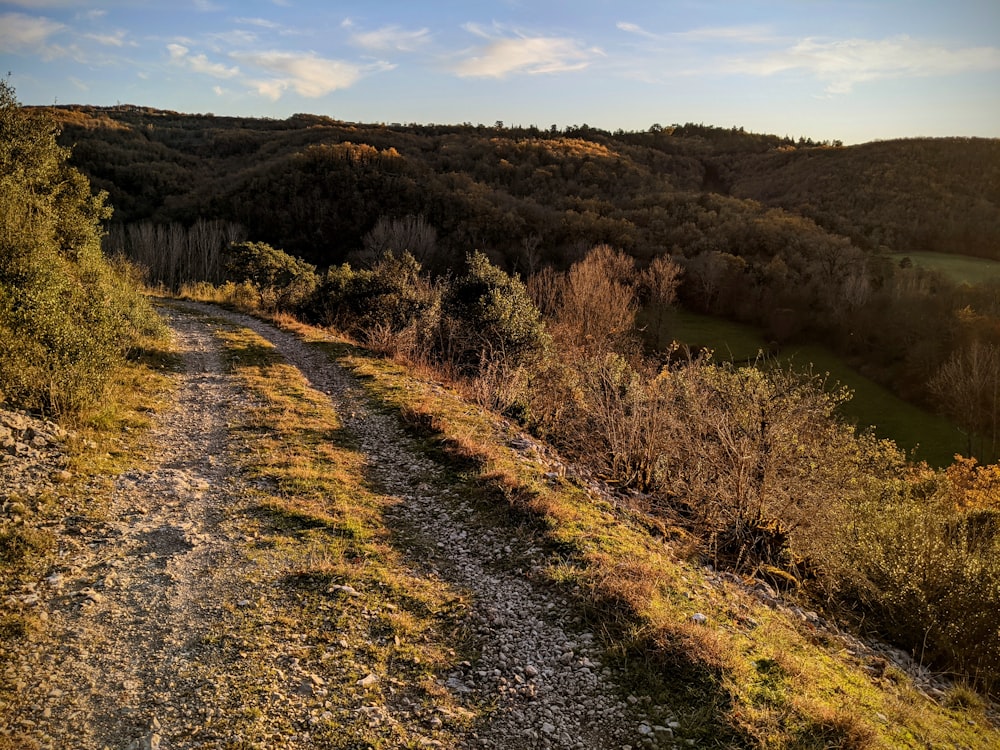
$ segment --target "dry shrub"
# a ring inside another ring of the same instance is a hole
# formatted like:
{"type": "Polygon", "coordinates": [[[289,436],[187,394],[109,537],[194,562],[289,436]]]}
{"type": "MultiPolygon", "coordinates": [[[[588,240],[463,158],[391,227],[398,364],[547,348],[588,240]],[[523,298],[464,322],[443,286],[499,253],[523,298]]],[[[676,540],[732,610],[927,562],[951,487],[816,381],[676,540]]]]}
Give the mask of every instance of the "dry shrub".
{"type": "Polygon", "coordinates": [[[519,415],[525,413],[526,407],[525,403],[529,379],[529,371],[527,367],[510,363],[506,357],[499,357],[492,359],[485,359],[479,369],[478,374],[466,381],[463,388],[466,397],[485,408],[507,415],[519,415]]]}
{"type": "MultiPolygon", "coordinates": [[[[558,292],[553,324],[554,334],[566,348],[592,353],[620,349],[625,342],[631,340],[638,307],[634,261],[631,257],[606,245],[596,246],[583,260],[574,264],[565,276],[558,292]]],[[[535,287],[543,285],[541,279],[535,287]]]]}

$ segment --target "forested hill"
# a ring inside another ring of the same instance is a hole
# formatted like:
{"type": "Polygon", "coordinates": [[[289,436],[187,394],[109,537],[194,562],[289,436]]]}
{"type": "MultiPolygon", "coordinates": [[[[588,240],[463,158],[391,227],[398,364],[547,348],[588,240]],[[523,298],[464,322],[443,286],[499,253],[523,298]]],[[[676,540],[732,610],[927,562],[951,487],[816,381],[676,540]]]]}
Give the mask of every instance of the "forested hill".
{"type": "Polygon", "coordinates": [[[280,120],[189,115],[135,107],[61,107],[53,110],[63,128],[62,143],[74,146],[73,160],[98,189],[108,190],[117,222],[156,221],[190,224],[199,218],[239,222],[251,236],[323,266],[340,262],[362,248],[362,239],[382,216],[422,215],[437,232],[436,257],[422,259],[447,266],[477,246],[525,272],[544,262],[564,264],[595,243],[606,242],[644,260],[665,252],[692,257],[710,250],[741,256],[775,256],[790,245],[810,247],[819,255],[849,239],[861,250],[930,250],[1000,258],[1000,140],[928,139],[883,142],[847,147],[699,125],[652,127],[647,132],[608,132],[582,126],[562,130],[474,126],[361,125],[304,114],[280,120]]]}

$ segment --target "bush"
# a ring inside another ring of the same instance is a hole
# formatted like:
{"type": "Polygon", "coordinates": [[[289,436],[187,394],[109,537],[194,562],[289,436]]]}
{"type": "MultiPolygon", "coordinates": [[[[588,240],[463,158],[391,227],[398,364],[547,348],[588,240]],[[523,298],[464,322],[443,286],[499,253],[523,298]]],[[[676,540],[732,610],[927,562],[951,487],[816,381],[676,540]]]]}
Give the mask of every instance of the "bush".
{"type": "Polygon", "coordinates": [[[308,303],[320,282],[314,266],[265,243],[257,242],[238,242],[230,245],[225,254],[225,279],[237,284],[250,283],[258,290],[260,307],[265,310],[290,312],[299,310],[308,303]]]}
{"type": "Polygon", "coordinates": [[[373,344],[380,350],[406,355],[429,350],[440,319],[441,307],[441,290],[424,276],[420,265],[407,251],[399,255],[387,253],[369,270],[354,270],[347,264],[329,269],[315,293],[310,308],[310,315],[314,321],[326,325],[333,325],[373,344]]]}
{"type": "Polygon", "coordinates": [[[1000,680],[1000,509],[955,510],[948,497],[954,492],[944,474],[916,474],[906,481],[895,482],[853,509],[842,540],[845,557],[854,562],[843,579],[846,593],[854,596],[873,614],[881,630],[919,657],[943,668],[959,670],[991,690],[1000,680]]]}
{"type": "Polygon", "coordinates": [[[444,359],[466,374],[475,375],[486,362],[503,361],[512,369],[537,361],[545,349],[548,341],[539,313],[523,283],[492,264],[483,253],[477,251],[467,255],[467,272],[450,285],[444,296],[443,307],[445,319],[439,344],[444,359]]]}
{"type": "Polygon", "coordinates": [[[144,335],[160,329],[161,325],[137,287],[136,279],[126,264],[111,265],[100,252],[101,221],[110,215],[103,193],[92,196],[87,179],[67,164],[69,152],[56,144],[54,127],[44,115],[25,112],[17,104],[10,86],[0,81],[0,380],[3,399],[17,407],[60,414],[76,414],[100,400],[115,369],[144,335]]]}

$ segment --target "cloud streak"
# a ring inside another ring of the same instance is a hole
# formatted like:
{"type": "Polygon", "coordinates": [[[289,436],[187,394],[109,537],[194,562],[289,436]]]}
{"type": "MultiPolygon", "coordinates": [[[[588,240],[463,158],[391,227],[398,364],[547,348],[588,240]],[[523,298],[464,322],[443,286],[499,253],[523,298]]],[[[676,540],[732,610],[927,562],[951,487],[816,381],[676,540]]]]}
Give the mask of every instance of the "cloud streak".
{"type": "Polygon", "coordinates": [[[727,66],[729,72],[766,76],[795,71],[803,71],[812,75],[827,85],[826,94],[849,94],[857,84],[875,80],[906,77],[922,77],[994,70],[1000,69],[1000,47],[978,47],[954,49],[902,36],[879,40],[855,39],[828,41],[806,38],[785,49],[758,56],[732,60],[727,66]]]}
{"type": "Polygon", "coordinates": [[[171,62],[186,67],[196,73],[224,79],[236,77],[241,73],[237,66],[228,67],[222,63],[212,62],[203,54],[191,55],[189,49],[183,45],[177,43],[167,44],[167,48],[171,62]]]}
{"type": "Polygon", "coordinates": [[[503,78],[511,74],[537,75],[577,71],[588,67],[594,58],[603,54],[597,48],[586,48],[574,39],[563,37],[517,35],[511,36],[494,36],[476,24],[467,24],[464,28],[469,32],[487,40],[487,43],[465,53],[464,57],[453,68],[454,72],[461,77],[482,77],[503,78]]]}
{"type": "MultiPolygon", "coordinates": [[[[352,35],[351,39],[352,43],[367,50],[381,52],[388,51],[413,52],[427,45],[430,40],[430,31],[426,28],[407,30],[394,25],[385,27],[369,32],[359,32],[352,35]]],[[[349,24],[344,28],[350,28],[353,24],[349,24]]]]}
{"type": "Polygon", "coordinates": [[[252,78],[248,81],[260,95],[276,101],[286,92],[290,90],[304,97],[317,98],[338,90],[351,87],[367,74],[390,69],[394,66],[381,62],[363,66],[344,61],[325,58],[309,52],[264,51],[234,55],[241,63],[261,69],[270,75],[265,78],[252,78]]]}
{"type": "Polygon", "coordinates": [[[45,18],[30,16],[19,13],[0,13],[0,52],[40,54],[45,60],[65,54],[61,48],[49,43],[50,38],[66,30],[66,25],[45,18]]]}

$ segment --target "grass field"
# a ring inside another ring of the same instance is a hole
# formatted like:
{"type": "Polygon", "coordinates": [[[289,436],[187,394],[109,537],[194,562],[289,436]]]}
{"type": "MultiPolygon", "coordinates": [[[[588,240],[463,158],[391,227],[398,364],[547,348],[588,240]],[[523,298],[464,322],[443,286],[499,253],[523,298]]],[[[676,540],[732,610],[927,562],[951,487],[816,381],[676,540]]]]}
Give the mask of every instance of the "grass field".
{"type": "MultiPolygon", "coordinates": [[[[850,388],[855,395],[844,407],[844,415],[862,427],[875,426],[877,435],[893,440],[919,460],[924,460],[935,466],[945,466],[951,462],[955,453],[966,452],[964,436],[947,420],[908,403],[852,368],[830,350],[816,345],[790,345],[781,349],[780,360],[792,362],[798,369],[811,368],[817,374],[829,373],[830,385],[838,382],[850,388]]],[[[672,337],[688,345],[714,349],[716,361],[753,361],[759,352],[766,351],[767,345],[759,330],[753,327],[677,309],[663,322],[672,337]]]]}
{"type": "Polygon", "coordinates": [[[975,284],[993,280],[1000,280],[1000,261],[989,259],[930,252],[912,252],[910,253],[895,253],[888,256],[897,262],[908,257],[914,265],[944,273],[947,277],[958,283],[975,284]]]}

